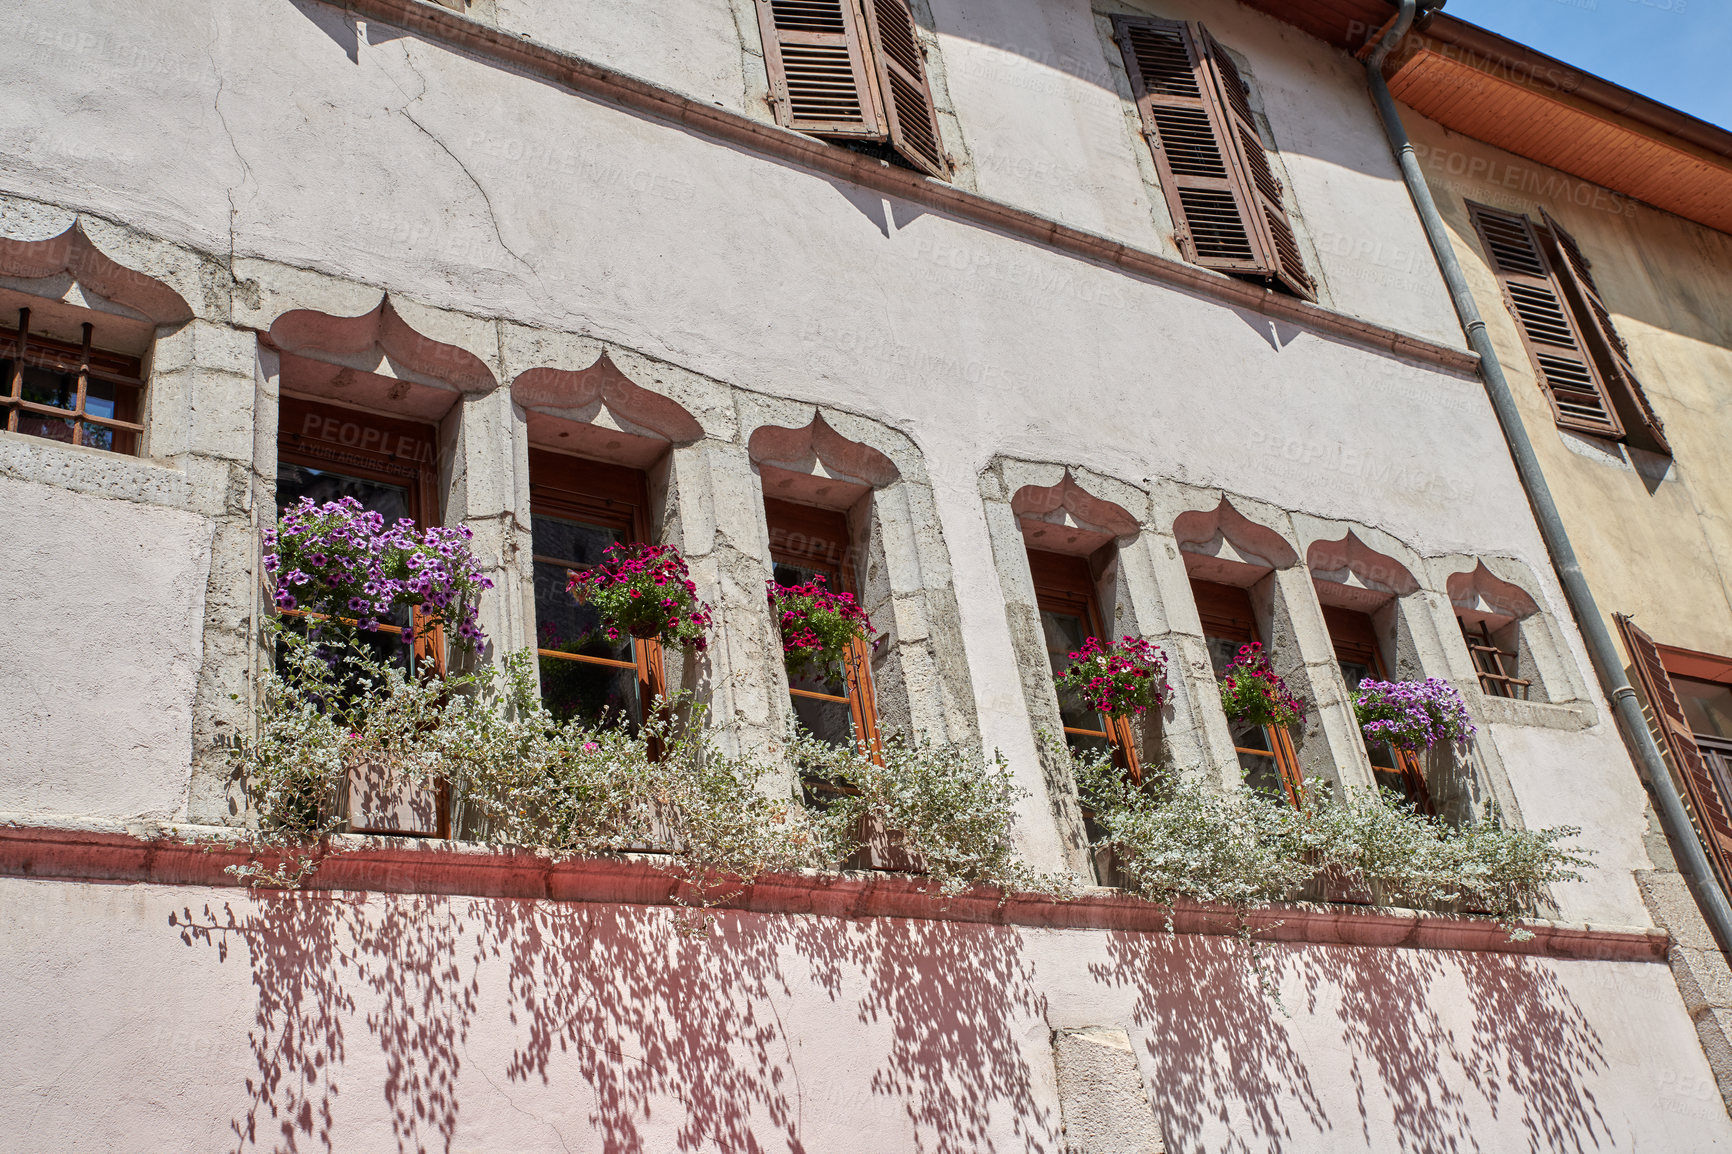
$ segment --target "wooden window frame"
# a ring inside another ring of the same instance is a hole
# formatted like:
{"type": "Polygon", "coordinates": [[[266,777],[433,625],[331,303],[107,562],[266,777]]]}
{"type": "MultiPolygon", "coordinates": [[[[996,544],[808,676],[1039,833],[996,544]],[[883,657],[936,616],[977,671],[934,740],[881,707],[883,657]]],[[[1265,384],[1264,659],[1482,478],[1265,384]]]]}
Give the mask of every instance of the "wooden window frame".
{"type": "Polygon", "coordinates": [[[142,443],[143,424],[136,420],[145,394],[141,359],[93,348],[94,322],[82,323],[82,341],[78,345],[29,334],[30,308],[20,308],[16,330],[0,329],[0,347],[10,346],[12,371],[0,395],[0,408],[7,431],[19,432],[20,416],[25,414],[72,421],[72,445],[83,445],[86,423],[111,430],[116,446],[106,450],[129,456],[136,455],[142,443]],[[25,370],[32,367],[46,367],[52,371],[73,374],[77,380],[74,407],[69,410],[24,399],[23,390],[25,370]],[[115,387],[115,418],[105,418],[86,412],[88,387],[93,378],[115,387]]]}
{"type": "Polygon", "coordinates": [[[1729,663],[1724,659],[1687,650],[1660,647],[1626,614],[1613,615],[1649,709],[1649,722],[1682,783],[1699,839],[1722,885],[1732,884],[1732,795],[1728,794],[1720,771],[1727,769],[1722,750],[1715,745],[1706,756],[1698,738],[1691,731],[1671,679],[1674,670],[1680,676],[1732,684],[1725,676],[1729,663]]]}
{"type": "MultiPolygon", "coordinates": [[[[784,564],[822,573],[831,589],[860,598],[853,559],[851,527],[846,513],[765,496],[764,504],[771,565],[784,564]],[[839,558],[820,545],[825,542],[840,546],[839,558]]],[[[789,686],[790,696],[847,705],[859,751],[875,761],[882,760],[882,740],[871,673],[871,643],[858,637],[851,642],[843,658],[844,697],[789,686]]]]}
{"type": "MultiPolygon", "coordinates": [[[[647,476],[640,470],[604,463],[547,449],[531,448],[529,454],[531,513],[620,530],[627,542],[648,543],[651,533],[647,476]]],[[[635,671],[641,708],[647,720],[656,703],[666,698],[665,650],[658,639],[633,638],[633,661],[561,652],[536,646],[537,656],[635,671]]],[[[543,561],[565,564],[563,560],[532,554],[532,564],[543,561]]]]}
{"type": "MultiPolygon", "coordinates": [[[[1324,620],[1338,664],[1345,661],[1364,665],[1375,680],[1388,681],[1388,673],[1370,616],[1362,611],[1327,605],[1323,607],[1324,620]]],[[[1395,769],[1405,778],[1421,812],[1435,816],[1435,808],[1418,754],[1384,743],[1396,761],[1395,769]]],[[[1349,701],[1358,687],[1348,684],[1349,701]]],[[[1374,765],[1374,770],[1388,768],[1374,765]]]]}
{"type": "Polygon", "coordinates": [[[1489,626],[1482,620],[1471,625],[1465,618],[1458,616],[1457,620],[1483,695],[1522,700],[1531,700],[1532,680],[1515,676],[1510,669],[1519,668],[1519,654],[1501,649],[1494,643],[1489,626]],[[1511,664],[1505,665],[1506,658],[1511,664]]]}
{"type": "MultiPolygon", "coordinates": [[[[1105,632],[1096,587],[1086,559],[1077,556],[1030,548],[1026,550],[1038,610],[1075,616],[1082,620],[1090,635],[1107,645],[1112,642],[1105,632]]],[[[1130,718],[1105,716],[1096,712],[1105,728],[1101,731],[1061,725],[1062,734],[1105,739],[1110,744],[1114,759],[1132,782],[1141,785],[1143,772],[1130,718]]]]}
{"type": "Polygon", "coordinates": [[[773,109],[779,125],[816,136],[885,143],[918,171],[947,180],[952,163],[944,150],[923,44],[907,0],[755,0],[773,109]]]}
{"type": "MultiPolygon", "coordinates": [[[[1261,643],[1260,632],[1250,605],[1248,591],[1242,587],[1194,577],[1189,580],[1205,638],[1232,642],[1236,644],[1261,643]],[[1226,605],[1228,597],[1212,592],[1216,589],[1233,590],[1244,603],[1243,612],[1226,605]]],[[[1303,774],[1290,734],[1286,727],[1265,727],[1264,731],[1270,746],[1269,750],[1234,746],[1234,752],[1273,758],[1288,799],[1295,807],[1299,806],[1304,784],[1303,774]]]]}
{"type": "MultiPolygon", "coordinates": [[[[319,399],[284,393],[279,404],[278,461],[404,488],[409,496],[409,515],[420,527],[441,524],[436,460],[437,430],[433,424],[330,404],[319,399]],[[381,431],[381,443],[392,447],[379,450],[306,436],[309,415],[322,415],[324,420],[339,419],[348,414],[381,431]]],[[[422,627],[425,616],[418,607],[413,614],[416,635],[414,649],[416,660],[427,663],[440,678],[447,673],[443,626],[422,627]]],[[[381,624],[377,631],[401,636],[401,627],[381,624]]],[[[300,610],[285,610],[283,615],[317,617],[300,610]]]]}
{"type": "Polygon", "coordinates": [[[1175,229],[1174,238],[1187,262],[1230,274],[1254,276],[1282,287],[1305,300],[1316,300],[1316,283],[1306,270],[1283,198],[1283,183],[1275,176],[1248,100],[1248,87],[1231,55],[1201,23],[1115,14],[1112,27],[1175,229]]]}

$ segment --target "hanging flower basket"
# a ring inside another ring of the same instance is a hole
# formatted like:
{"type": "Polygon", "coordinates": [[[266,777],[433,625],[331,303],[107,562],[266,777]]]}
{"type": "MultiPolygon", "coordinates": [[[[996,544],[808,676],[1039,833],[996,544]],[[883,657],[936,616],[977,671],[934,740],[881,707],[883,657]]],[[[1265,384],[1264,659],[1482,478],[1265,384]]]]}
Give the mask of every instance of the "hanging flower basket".
{"type": "Polygon", "coordinates": [[[1424,681],[1389,682],[1366,679],[1361,682],[1354,697],[1355,714],[1366,741],[1416,753],[1450,741],[1465,748],[1476,731],[1460,693],[1447,681],[1431,678],[1424,681]]]}
{"type": "MultiPolygon", "coordinates": [[[[419,528],[406,517],[387,528],[380,513],[367,511],[354,497],[319,506],[308,497],[282,513],[277,526],[263,531],[263,567],[275,580],[274,600],[279,609],[321,614],[339,622],[353,620],[361,630],[377,630],[382,620],[402,610],[419,610],[419,624],[450,627],[460,648],[475,649],[486,641],[476,622],[480,592],[493,587],[470,548],[471,532],[466,526],[419,528]]],[[[412,620],[404,639],[411,642],[415,625],[412,620]]]]}
{"type": "Polygon", "coordinates": [[[1170,696],[1170,685],[1166,679],[1166,656],[1159,647],[1141,639],[1126,635],[1116,643],[1105,644],[1091,636],[1079,650],[1068,654],[1072,664],[1054,679],[1060,691],[1075,694],[1091,709],[1115,718],[1141,715],[1151,708],[1160,708],[1170,696]]]}
{"type": "Polygon", "coordinates": [[[1234,726],[1262,726],[1280,729],[1304,723],[1308,703],[1287,689],[1283,679],[1273,671],[1260,643],[1253,642],[1240,647],[1233,661],[1220,677],[1219,685],[1223,709],[1234,726]]]}
{"type": "Polygon", "coordinates": [[[584,571],[571,571],[567,589],[582,603],[594,607],[602,618],[608,639],[617,641],[624,635],[704,651],[712,618],[711,609],[696,597],[696,586],[690,579],[687,563],[673,546],[617,543],[605,550],[602,561],[584,571]]]}
{"type": "Polygon", "coordinates": [[[838,669],[849,646],[856,640],[869,640],[876,633],[866,613],[849,593],[830,591],[823,576],[819,575],[803,585],[783,586],[772,579],[767,584],[770,606],[777,620],[783,641],[785,664],[790,678],[809,672],[824,676],[838,669]]]}

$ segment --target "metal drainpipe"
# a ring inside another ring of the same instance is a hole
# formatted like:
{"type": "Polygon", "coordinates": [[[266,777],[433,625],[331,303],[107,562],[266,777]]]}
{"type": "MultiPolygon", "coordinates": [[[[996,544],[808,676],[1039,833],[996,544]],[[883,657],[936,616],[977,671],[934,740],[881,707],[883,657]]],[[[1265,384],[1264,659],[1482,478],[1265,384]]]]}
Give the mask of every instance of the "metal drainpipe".
{"type": "Polygon", "coordinates": [[[1366,61],[1369,86],[1408,189],[1467,338],[1479,361],[1480,373],[1562,586],[1587,645],[1588,653],[1636,757],[1636,765],[1651,796],[1656,800],[1661,824],[1699,906],[1723,952],[1732,953],[1732,910],[1710,867],[1687,812],[1624,671],[1622,660],[1595,602],[1542,471],[1501,366],[1382,73],[1383,62],[1406,35],[1416,15],[1417,0],[1400,0],[1400,14],[1366,61]]]}

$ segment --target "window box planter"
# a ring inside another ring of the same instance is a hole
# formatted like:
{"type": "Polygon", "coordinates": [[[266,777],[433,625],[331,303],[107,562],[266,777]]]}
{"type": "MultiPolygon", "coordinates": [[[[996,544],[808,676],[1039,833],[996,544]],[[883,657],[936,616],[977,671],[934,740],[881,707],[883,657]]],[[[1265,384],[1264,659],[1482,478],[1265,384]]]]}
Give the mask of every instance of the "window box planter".
{"type": "Polygon", "coordinates": [[[348,766],[346,808],[349,828],[351,832],[423,837],[446,837],[444,786],[419,781],[403,770],[391,756],[375,754],[356,758],[348,766]]]}
{"type": "Polygon", "coordinates": [[[908,847],[908,840],[904,832],[886,827],[876,815],[863,814],[857,822],[855,832],[860,848],[844,864],[847,869],[912,874],[924,874],[930,872],[923,858],[908,847]]]}

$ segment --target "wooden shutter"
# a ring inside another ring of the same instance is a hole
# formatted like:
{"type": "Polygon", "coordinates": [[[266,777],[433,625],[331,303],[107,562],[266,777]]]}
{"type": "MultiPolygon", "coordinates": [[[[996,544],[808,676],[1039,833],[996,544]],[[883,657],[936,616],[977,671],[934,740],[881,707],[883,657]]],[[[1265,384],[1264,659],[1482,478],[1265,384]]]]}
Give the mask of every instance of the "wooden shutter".
{"type": "Polygon", "coordinates": [[[1176,239],[1184,256],[1196,264],[1226,272],[1265,274],[1268,268],[1250,197],[1236,159],[1236,150],[1227,145],[1228,128],[1212,75],[1191,31],[1183,23],[1115,16],[1115,32],[1176,229],[1176,239]]]}
{"type": "Polygon", "coordinates": [[[924,54],[913,17],[906,0],[864,0],[867,29],[886,117],[889,143],[908,161],[929,174],[942,178],[948,176],[948,165],[941,141],[936,113],[927,78],[924,54]]]}
{"type": "Polygon", "coordinates": [[[885,136],[879,112],[875,81],[869,69],[865,41],[855,0],[756,0],[766,64],[777,122],[787,127],[819,135],[883,140],[885,136]]]}
{"type": "Polygon", "coordinates": [[[1717,787],[1690,730],[1680,702],[1654,641],[1625,615],[1614,615],[1663,743],[1685,788],[1707,851],[1723,884],[1732,881],[1732,817],[1728,816],[1727,800],[1717,787]]]}
{"type": "Polygon", "coordinates": [[[1632,443],[1666,455],[1672,454],[1661,423],[1650,405],[1630,363],[1627,348],[1616,331],[1591,274],[1591,266],[1575,239],[1542,208],[1541,213],[1551,246],[1547,254],[1575,308],[1579,326],[1589,334],[1589,345],[1597,356],[1615,408],[1632,443]]]}
{"type": "Polygon", "coordinates": [[[1610,402],[1598,370],[1586,352],[1582,333],[1565,302],[1528,218],[1469,202],[1470,214],[1490,262],[1503,287],[1507,306],[1516,318],[1526,346],[1553,407],[1558,427],[1621,439],[1624,430],[1610,402]]]}
{"type": "Polygon", "coordinates": [[[1298,245],[1282,199],[1282,186],[1271,168],[1249,102],[1247,88],[1231,56],[1200,23],[1196,27],[1196,40],[1204,48],[1237,158],[1247,182],[1248,200],[1255,216],[1254,227],[1260,230],[1267,272],[1293,292],[1309,300],[1315,297],[1315,284],[1304,269],[1298,245]]]}

